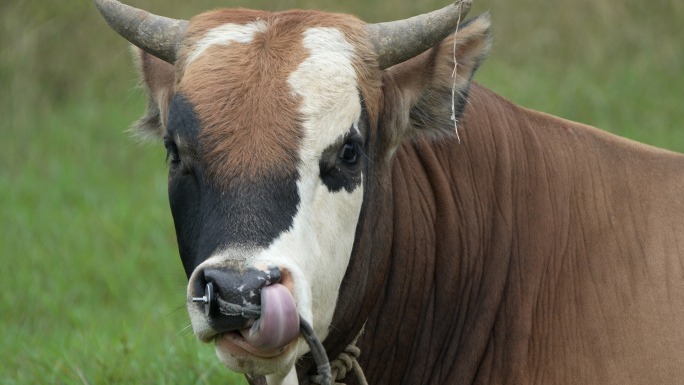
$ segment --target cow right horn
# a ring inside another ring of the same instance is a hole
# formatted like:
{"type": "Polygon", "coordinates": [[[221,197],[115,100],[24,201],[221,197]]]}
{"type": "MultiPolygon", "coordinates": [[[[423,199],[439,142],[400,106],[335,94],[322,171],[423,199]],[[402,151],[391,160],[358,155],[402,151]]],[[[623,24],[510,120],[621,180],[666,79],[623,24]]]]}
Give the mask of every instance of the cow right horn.
{"type": "Polygon", "coordinates": [[[453,4],[435,11],[403,20],[374,24],[367,24],[366,28],[377,55],[380,68],[385,69],[421,54],[445,38],[456,29],[458,24],[466,16],[472,5],[472,0],[456,0],[453,4]]]}
{"type": "Polygon", "coordinates": [[[176,59],[176,53],[182,37],[188,25],[188,20],[178,20],[155,15],[148,12],[121,3],[115,0],[93,0],[99,11],[112,29],[130,42],[147,52],[173,65],[176,59]]]}

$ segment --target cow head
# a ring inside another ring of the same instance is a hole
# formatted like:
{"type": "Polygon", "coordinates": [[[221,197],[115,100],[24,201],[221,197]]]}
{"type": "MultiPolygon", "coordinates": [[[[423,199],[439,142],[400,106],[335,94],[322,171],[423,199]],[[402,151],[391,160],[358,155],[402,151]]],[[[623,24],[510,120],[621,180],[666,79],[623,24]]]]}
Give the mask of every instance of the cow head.
{"type": "MultiPolygon", "coordinates": [[[[149,97],[147,115],[135,126],[138,133],[164,142],[169,166],[169,196],[183,266],[188,277],[187,306],[196,337],[205,342],[214,341],[218,357],[233,371],[283,377],[292,371],[295,359],[309,350],[305,342],[290,330],[273,331],[247,317],[223,314],[191,299],[204,296],[208,282],[222,299],[241,305],[275,306],[276,325],[292,323],[280,318],[294,310],[311,323],[322,341],[331,331],[341,301],[364,301],[378,291],[384,275],[369,268],[383,264],[374,262],[355,264],[366,268],[351,272],[350,260],[369,257],[358,248],[361,237],[373,237],[360,223],[384,203],[371,204],[388,192],[389,165],[395,149],[405,138],[417,135],[448,135],[453,133],[452,104],[457,118],[465,105],[470,79],[487,51],[489,20],[483,16],[451,35],[471,3],[461,2],[430,14],[398,22],[367,25],[352,16],[300,11],[273,13],[245,10],[220,10],[202,14],[187,22],[158,17],[110,0],[95,1],[112,28],[143,49],[137,52],[149,97]],[[345,282],[365,282],[367,289],[358,299],[341,292],[345,282]],[[276,293],[267,301],[283,303],[261,303],[267,291],[276,293]],[[454,56],[459,63],[453,79],[454,56]]],[[[368,309],[356,314],[367,317],[368,309]]]]}

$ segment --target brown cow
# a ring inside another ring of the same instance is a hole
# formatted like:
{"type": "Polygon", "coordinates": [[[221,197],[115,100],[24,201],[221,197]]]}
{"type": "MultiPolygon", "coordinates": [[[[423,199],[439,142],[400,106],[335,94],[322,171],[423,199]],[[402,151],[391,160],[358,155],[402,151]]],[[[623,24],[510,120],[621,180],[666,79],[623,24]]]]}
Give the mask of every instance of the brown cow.
{"type": "MultiPolygon", "coordinates": [[[[312,324],[331,358],[338,356],[358,336],[359,362],[369,384],[571,383],[680,383],[684,377],[684,156],[617,137],[587,126],[519,107],[470,80],[489,48],[488,16],[460,23],[469,3],[457,3],[430,15],[387,24],[367,25],[352,16],[300,11],[273,13],[245,10],[222,10],[204,13],[187,22],[162,18],[107,0],[95,0],[111,27],[156,58],[141,50],[141,67],[150,96],[147,116],[138,123],[139,131],[164,140],[170,161],[169,192],[182,261],[188,277],[188,310],[198,339],[214,343],[220,360],[230,369],[247,374],[252,383],[309,383],[316,371],[295,325],[298,316],[312,324]],[[262,305],[261,319],[223,314],[192,298],[211,297],[208,287],[216,287],[216,296],[246,306],[262,305]],[[452,115],[458,120],[459,144],[452,115]]],[[[345,383],[360,383],[360,376],[346,375],[345,383]]]]}

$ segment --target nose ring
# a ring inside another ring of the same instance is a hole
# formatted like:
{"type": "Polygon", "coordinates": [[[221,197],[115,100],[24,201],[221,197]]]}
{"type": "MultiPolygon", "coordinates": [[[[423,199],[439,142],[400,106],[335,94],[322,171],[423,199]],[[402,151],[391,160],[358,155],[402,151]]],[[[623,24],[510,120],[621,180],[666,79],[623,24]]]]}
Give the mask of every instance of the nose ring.
{"type": "Polygon", "coordinates": [[[205,315],[208,317],[211,313],[214,307],[216,307],[216,299],[214,294],[213,283],[209,281],[206,286],[205,295],[202,297],[193,297],[192,300],[194,302],[201,302],[205,304],[205,315]]]}

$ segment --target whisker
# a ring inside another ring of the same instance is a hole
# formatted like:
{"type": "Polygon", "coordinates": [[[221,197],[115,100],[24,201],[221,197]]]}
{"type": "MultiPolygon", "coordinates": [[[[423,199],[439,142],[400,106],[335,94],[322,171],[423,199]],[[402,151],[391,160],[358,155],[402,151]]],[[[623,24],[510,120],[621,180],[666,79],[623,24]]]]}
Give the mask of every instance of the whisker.
{"type": "Polygon", "coordinates": [[[179,337],[186,336],[192,333],[192,324],[188,324],[180,329],[178,332],[174,333],[173,337],[179,337]]]}
{"type": "Polygon", "coordinates": [[[178,306],[174,308],[173,308],[166,313],[165,312],[165,316],[169,316],[183,309],[183,310],[187,307],[185,306],[187,305],[183,304],[178,306]]]}

